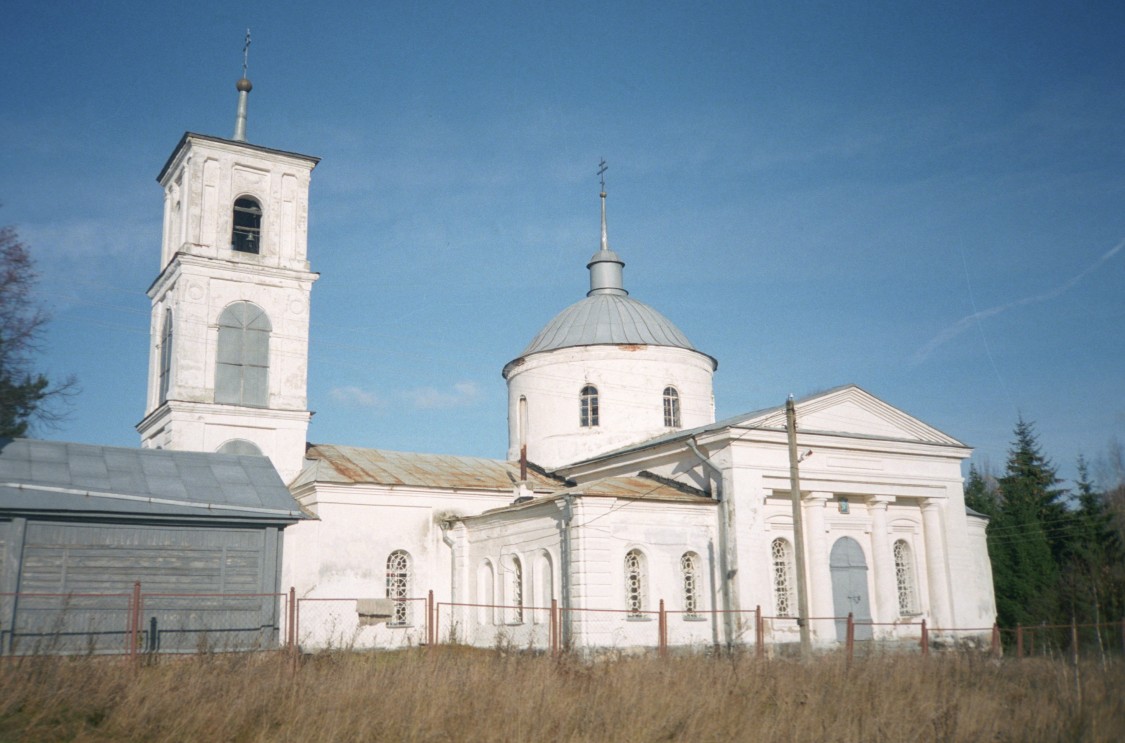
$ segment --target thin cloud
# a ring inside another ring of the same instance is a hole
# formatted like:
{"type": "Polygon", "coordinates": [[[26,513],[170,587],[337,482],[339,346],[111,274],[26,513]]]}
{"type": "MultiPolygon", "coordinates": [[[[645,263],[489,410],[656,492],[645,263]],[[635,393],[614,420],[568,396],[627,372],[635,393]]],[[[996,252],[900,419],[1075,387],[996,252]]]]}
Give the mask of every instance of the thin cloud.
{"type": "Polygon", "coordinates": [[[405,396],[414,408],[424,410],[432,410],[445,409],[468,406],[474,404],[480,397],[480,391],[478,385],[473,382],[460,382],[453,385],[452,391],[445,391],[430,387],[417,388],[406,392],[405,396]]]}
{"type": "Polygon", "coordinates": [[[1022,298],[1006,304],[974,312],[946,328],[915,352],[910,361],[915,365],[922,363],[938,348],[961,334],[980,321],[1016,308],[1039,303],[1057,298],[1074,287],[1086,276],[1114,257],[1125,245],[1125,240],[1122,240],[1086,269],[1062,284],[1046,292],[1022,298]]]}
{"type": "Polygon", "coordinates": [[[350,405],[367,408],[377,408],[381,406],[381,400],[373,393],[356,386],[343,386],[332,388],[329,393],[333,400],[342,404],[350,405]]]}

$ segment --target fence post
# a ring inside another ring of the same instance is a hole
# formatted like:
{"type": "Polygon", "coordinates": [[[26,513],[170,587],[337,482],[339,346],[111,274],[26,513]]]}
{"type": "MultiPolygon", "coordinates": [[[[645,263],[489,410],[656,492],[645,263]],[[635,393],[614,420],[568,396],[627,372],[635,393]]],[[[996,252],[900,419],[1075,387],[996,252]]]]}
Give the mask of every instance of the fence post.
{"type": "Polygon", "coordinates": [[[296,606],[295,587],[291,586],[288,597],[287,612],[287,632],[286,645],[291,653],[295,649],[295,636],[296,636],[294,623],[296,614],[296,606]]]}
{"type": "Polygon", "coordinates": [[[1016,657],[1019,659],[1023,657],[1023,630],[1022,623],[1017,623],[1016,632],[1016,657]]]}
{"type": "Polygon", "coordinates": [[[141,584],[139,580],[134,583],[132,596],[130,604],[129,636],[129,656],[135,662],[137,659],[137,652],[139,641],[139,632],[141,608],[140,606],[141,598],[141,584]]]}
{"type": "Polygon", "coordinates": [[[997,658],[1001,657],[1001,635],[998,623],[994,622],[991,641],[991,651],[993,656],[997,658]]]}
{"type": "Polygon", "coordinates": [[[921,626],[921,641],[920,639],[921,652],[923,656],[928,656],[929,652],[929,632],[927,622],[925,618],[923,618],[921,626]]]}
{"type": "Polygon", "coordinates": [[[755,634],[756,654],[758,658],[764,657],[765,650],[764,645],[764,640],[765,634],[762,619],[762,612],[760,604],[755,608],[755,634]]]}
{"type": "Polygon", "coordinates": [[[661,657],[666,657],[667,649],[667,619],[664,600],[660,598],[659,605],[659,611],[658,632],[659,636],[658,643],[659,652],[661,657]]]}
{"type": "Polygon", "coordinates": [[[854,651],[854,615],[850,611],[847,617],[846,634],[846,654],[847,664],[850,669],[854,651]]]}
{"type": "Polygon", "coordinates": [[[559,654],[559,637],[558,614],[557,599],[553,598],[551,600],[549,623],[550,647],[552,657],[557,658],[559,654]]]}
{"type": "Polygon", "coordinates": [[[435,626],[436,622],[435,615],[434,592],[431,588],[428,592],[427,603],[427,644],[431,647],[435,642],[435,626]]]}
{"type": "Polygon", "coordinates": [[[1074,666],[1077,667],[1079,659],[1078,632],[1076,621],[1076,619],[1073,614],[1070,627],[1072,652],[1072,661],[1074,666]]]}

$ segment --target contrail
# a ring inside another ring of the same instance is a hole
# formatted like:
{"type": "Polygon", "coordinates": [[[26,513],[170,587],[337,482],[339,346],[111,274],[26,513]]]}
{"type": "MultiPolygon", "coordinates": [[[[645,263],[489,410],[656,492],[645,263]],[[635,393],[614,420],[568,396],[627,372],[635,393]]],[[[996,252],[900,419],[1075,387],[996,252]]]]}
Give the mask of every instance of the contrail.
{"type": "Polygon", "coordinates": [[[1125,240],[1122,240],[1087,268],[1061,285],[1045,292],[1016,300],[1009,303],[975,312],[961,319],[943,330],[913,354],[911,362],[914,366],[926,360],[933,351],[962,333],[981,320],[994,316],[1015,308],[1051,300],[1067,292],[1080,282],[1084,277],[1112,258],[1125,247],[1125,240]]]}

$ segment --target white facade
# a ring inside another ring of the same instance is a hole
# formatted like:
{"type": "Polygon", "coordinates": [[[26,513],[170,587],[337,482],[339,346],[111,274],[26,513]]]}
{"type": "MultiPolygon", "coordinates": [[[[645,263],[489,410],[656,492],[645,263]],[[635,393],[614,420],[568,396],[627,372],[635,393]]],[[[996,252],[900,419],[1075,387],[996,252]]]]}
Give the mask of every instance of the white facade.
{"type": "MultiPolygon", "coordinates": [[[[503,371],[508,387],[508,462],[306,444],[309,297],[313,281],[306,254],[309,177],[316,158],[187,133],[160,175],[166,206],[160,273],[151,288],[153,341],[145,419],[138,426],[143,446],[201,450],[257,450],[270,457],[311,519],[286,529],[282,583],[294,587],[299,603],[298,639],[305,647],[395,647],[425,642],[429,630],[442,640],[545,648],[553,625],[564,643],[581,648],[653,646],[665,616],[669,644],[700,647],[754,642],[759,626],[767,643],[797,641],[793,524],[785,417],[782,406],[715,423],[712,378],[718,362],[694,347],[668,319],[624,291],[623,262],[607,245],[603,192],[601,246],[588,263],[591,289],[586,298],[559,313],[503,371]],[[426,626],[432,591],[437,626],[426,626]]],[[[968,447],[852,385],[796,400],[800,472],[810,624],[815,642],[826,647],[840,640],[839,618],[853,613],[865,636],[894,640],[914,636],[921,621],[951,640],[987,634],[996,614],[982,518],[966,512],[960,468],[968,447]]]]}
{"type": "Polygon", "coordinates": [[[712,386],[713,361],[708,357],[693,350],[661,346],[626,344],[560,348],[525,356],[507,367],[509,410],[509,459],[520,459],[520,441],[526,441],[528,459],[549,468],[581,460],[677,430],[705,425],[714,421],[712,386]],[[589,385],[598,391],[598,425],[582,425],[580,392],[589,385]],[[671,388],[676,394],[678,416],[673,420],[666,414],[665,392],[671,388]]]}
{"type": "Polygon", "coordinates": [[[137,425],[145,447],[214,451],[230,445],[248,452],[247,443],[269,457],[287,482],[300,471],[309,417],[306,398],[310,290],[316,277],[306,259],[309,179],[318,159],[238,142],[186,133],[158,178],[165,192],[161,271],[148,292],[152,302],[152,344],[145,418],[137,425]],[[223,313],[240,302],[261,312],[260,324],[268,328],[260,399],[248,402],[216,395],[223,313]],[[237,249],[233,245],[238,204],[257,204],[253,251],[237,249]]]}

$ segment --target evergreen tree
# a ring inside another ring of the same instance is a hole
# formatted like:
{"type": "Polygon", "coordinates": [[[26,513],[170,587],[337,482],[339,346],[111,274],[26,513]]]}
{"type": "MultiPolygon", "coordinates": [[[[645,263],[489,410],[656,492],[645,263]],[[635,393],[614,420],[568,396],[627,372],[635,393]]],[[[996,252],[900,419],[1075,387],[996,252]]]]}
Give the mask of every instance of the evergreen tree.
{"type": "Polygon", "coordinates": [[[965,487],[965,502],[967,507],[979,513],[993,517],[997,511],[998,503],[995,485],[990,476],[981,474],[974,464],[970,464],[969,474],[965,487]]]}
{"type": "Polygon", "coordinates": [[[1058,559],[1066,552],[1068,519],[1055,469],[1040,450],[1032,424],[1021,417],[1017,424],[1004,475],[998,481],[998,504],[988,531],[989,552],[993,567],[999,622],[1007,626],[1052,621],[1058,618],[1059,598],[1057,592],[1059,580],[1058,559]]]}

